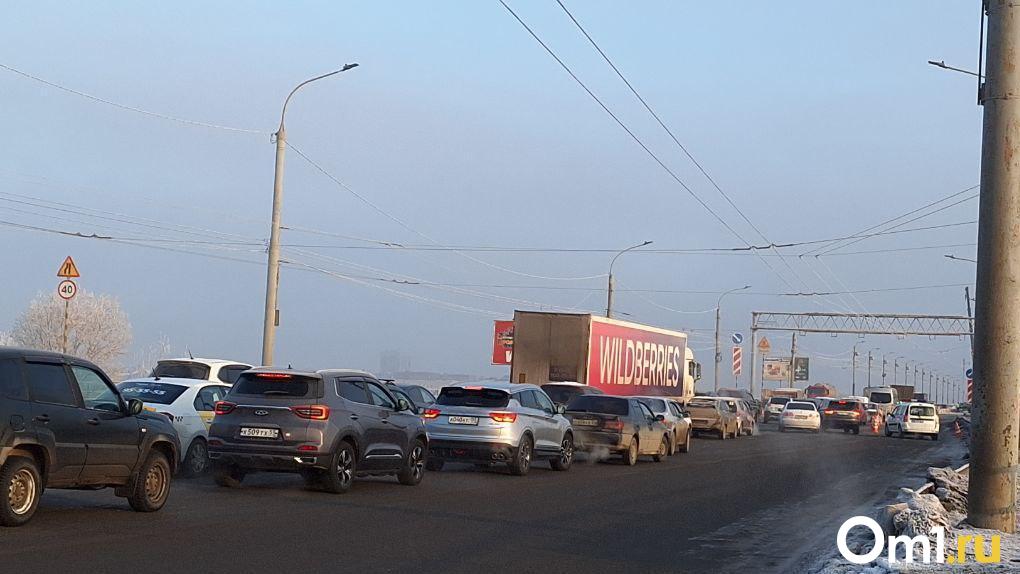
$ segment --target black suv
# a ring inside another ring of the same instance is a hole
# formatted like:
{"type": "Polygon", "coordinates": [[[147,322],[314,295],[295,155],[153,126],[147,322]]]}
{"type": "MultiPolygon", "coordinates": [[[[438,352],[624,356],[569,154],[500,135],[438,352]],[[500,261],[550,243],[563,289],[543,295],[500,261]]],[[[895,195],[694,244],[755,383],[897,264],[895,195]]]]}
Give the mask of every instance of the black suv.
{"type": "Polygon", "coordinates": [[[85,360],[50,352],[0,347],[0,493],[0,526],[19,526],[28,522],[35,512],[44,488],[88,488],[115,487],[116,496],[126,497],[133,510],[144,512],[156,511],[163,507],[169,494],[170,482],[179,460],[179,440],[176,432],[165,416],[144,412],[141,401],[123,399],[114,385],[101,369],[85,360]]]}
{"type": "Polygon", "coordinates": [[[247,474],[254,471],[300,472],[308,484],[329,492],[342,493],[350,489],[355,475],[396,475],[403,485],[417,485],[423,478],[428,441],[423,422],[404,398],[397,398],[371,374],[359,371],[341,370],[301,371],[286,369],[258,368],[244,372],[222,401],[217,403],[208,442],[216,482],[222,486],[238,486],[247,474]]]}

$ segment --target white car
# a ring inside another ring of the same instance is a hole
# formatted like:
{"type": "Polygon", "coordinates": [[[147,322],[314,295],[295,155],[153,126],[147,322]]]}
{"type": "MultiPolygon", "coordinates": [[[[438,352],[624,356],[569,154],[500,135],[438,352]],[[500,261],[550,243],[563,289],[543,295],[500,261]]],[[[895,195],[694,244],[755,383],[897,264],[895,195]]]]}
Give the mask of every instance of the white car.
{"type": "Polygon", "coordinates": [[[692,422],[685,412],[680,404],[668,396],[633,396],[650,409],[654,415],[663,415],[663,421],[672,435],[670,441],[668,454],[672,456],[678,452],[686,453],[690,452],[692,435],[692,422]]]}
{"type": "Polygon", "coordinates": [[[821,418],[816,406],[813,402],[793,400],[787,403],[784,408],[779,417],[779,430],[784,433],[789,429],[799,429],[810,430],[816,433],[820,432],[821,424],[821,418]]]}
{"type": "Polygon", "coordinates": [[[167,359],[158,361],[150,376],[164,378],[197,379],[224,383],[232,386],[237,380],[241,373],[253,367],[241,362],[218,359],[190,358],[167,359]]]}
{"type": "Polygon", "coordinates": [[[180,470],[187,476],[197,476],[207,471],[210,466],[207,447],[208,429],[212,422],[216,402],[222,400],[231,387],[219,382],[191,379],[153,377],[126,380],[117,386],[124,398],[142,400],[145,410],[163,414],[169,418],[178,434],[183,454],[180,470]]]}
{"type": "Polygon", "coordinates": [[[897,432],[900,439],[906,434],[924,435],[929,437],[933,440],[937,440],[940,428],[939,418],[936,407],[930,403],[910,402],[912,403],[899,403],[886,418],[884,436],[892,436],[893,432],[897,432]]]}
{"type": "Polygon", "coordinates": [[[772,419],[779,418],[786,403],[788,403],[791,399],[787,397],[771,397],[766,404],[763,418],[765,423],[767,423],[772,419]]]}

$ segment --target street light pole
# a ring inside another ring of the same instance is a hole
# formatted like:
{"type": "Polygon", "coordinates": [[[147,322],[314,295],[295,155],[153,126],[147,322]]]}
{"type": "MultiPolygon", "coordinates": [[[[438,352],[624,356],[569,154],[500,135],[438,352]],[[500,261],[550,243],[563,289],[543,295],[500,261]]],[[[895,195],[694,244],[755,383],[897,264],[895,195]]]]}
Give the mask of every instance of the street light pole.
{"type": "Polygon", "coordinates": [[[616,254],[611,261],[609,269],[607,291],[607,299],[606,318],[612,318],[613,293],[614,289],[613,268],[615,262],[622,254],[635,249],[646,246],[652,243],[652,241],[644,241],[643,243],[626,248],[616,254]]]}
{"type": "Polygon", "coordinates": [[[714,380],[714,389],[717,393],[719,389],[719,373],[721,361],[722,360],[720,346],[720,311],[722,299],[728,294],[739,291],[749,289],[750,285],[745,286],[729,290],[722,293],[717,300],[717,305],[715,311],[715,357],[714,380]]]}
{"type": "Polygon", "coordinates": [[[290,99],[301,88],[310,83],[351,69],[359,65],[356,63],[351,63],[338,70],[309,79],[297,85],[286,98],[282,109],[280,125],[276,134],[276,151],[270,239],[268,249],[268,256],[262,355],[262,365],[272,365],[275,345],[275,330],[279,323],[279,313],[277,304],[280,268],[280,246],[279,242],[283,187],[284,163],[286,146],[285,115],[290,99]]]}

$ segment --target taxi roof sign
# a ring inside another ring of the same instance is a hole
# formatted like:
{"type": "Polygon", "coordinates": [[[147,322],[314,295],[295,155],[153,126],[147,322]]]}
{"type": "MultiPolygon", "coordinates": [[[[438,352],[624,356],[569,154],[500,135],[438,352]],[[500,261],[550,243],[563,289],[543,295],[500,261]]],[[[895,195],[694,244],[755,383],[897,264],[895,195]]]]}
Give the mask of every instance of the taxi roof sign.
{"type": "Polygon", "coordinates": [[[57,276],[67,278],[77,278],[81,276],[71,256],[67,256],[59,269],[57,276]]]}

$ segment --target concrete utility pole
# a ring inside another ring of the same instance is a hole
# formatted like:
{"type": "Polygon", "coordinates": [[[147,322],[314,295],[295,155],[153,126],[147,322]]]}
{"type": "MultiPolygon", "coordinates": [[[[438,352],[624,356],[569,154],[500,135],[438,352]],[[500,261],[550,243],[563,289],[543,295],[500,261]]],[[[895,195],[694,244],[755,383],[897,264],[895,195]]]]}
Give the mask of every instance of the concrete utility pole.
{"type": "MultiPolygon", "coordinates": [[[[612,312],[614,285],[613,268],[617,259],[624,253],[653,243],[652,241],[644,241],[643,243],[626,248],[616,254],[611,261],[609,269],[607,289],[607,301],[606,318],[612,318],[612,312]]],[[[717,310],[716,330],[718,331],[718,308],[717,310]]]]}
{"type": "Polygon", "coordinates": [[[749,289],[750,285],[742,286],[744,287],[732,289],[721,294],[717,301],[717,305],[715,311],[715,357],[714,380],[714,387],[715,391],[719,391],[719,372],[722,359],[720,344],[720,311],[722,299],[728,294],[739,291],[749,289]]]}
{"type": "Polygon", "coordinates": [[[791,352],[789,372],[789,385],[791,388],[795,387],[795,379],[794,368],[796,356],[796,345],[797,333],[793,331],[791,339],[791,352]]]}
{"type": "Polygon", "coordinates": [[[867,383],[870,388],[871,385],[871,379],[872,365],[873,359],[872,350],[869,350],[868,355],[868,368],[867,383]]]}
{"type": "Polygon", "coordinates": [[[968,521],[975,526],[1013,533],[1016,529],[1016,476],[1018,461],[1018,414],[1020,407],[1020,341],[1015,337],[1020,330],[1020,235],[1017,230],[1020,220],[1020,31],[1020,4],[1004,0],[985,0],[987,32],[985,81],[978,96],[984,107],[976,289],[973,409],[968,506],[968,521]]]}
{"type": "Polygon", "coordinates": [[[856,396],[856,362],[858,354],[857,349],[857,344],[854,344],[852,352],[852,389],[851,396],[856,396]]]}
{"type": "Polygon", "coordinates": [[[272,365],[275,343],[275,330],[279,323],[279,312],[277,304],[280,262],[280,247],[279,242],[283,187],[284,163],[286,147],[286,135],[284,122],[287,106],[291,98],[299,89],[307,84],[349,70],[359,65],[355,63],[346,65],[341,69],[306,80],[295,87],[286,98],[281,114],[281,120],[278,130],[275,134],[276,140],[276,150],[273,199],[270,238],[268,250],[267,279],[264,318],[262,365],[272,365]]]}

